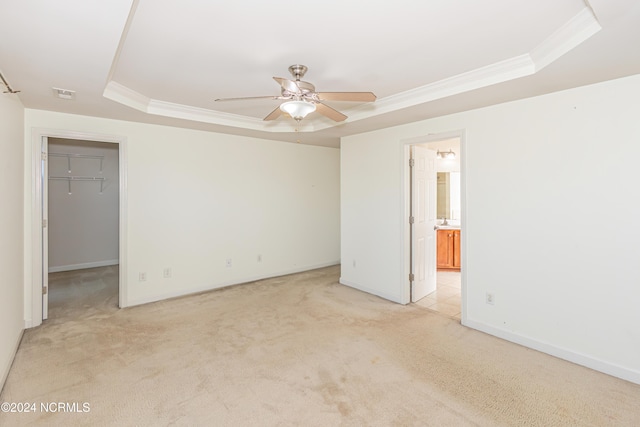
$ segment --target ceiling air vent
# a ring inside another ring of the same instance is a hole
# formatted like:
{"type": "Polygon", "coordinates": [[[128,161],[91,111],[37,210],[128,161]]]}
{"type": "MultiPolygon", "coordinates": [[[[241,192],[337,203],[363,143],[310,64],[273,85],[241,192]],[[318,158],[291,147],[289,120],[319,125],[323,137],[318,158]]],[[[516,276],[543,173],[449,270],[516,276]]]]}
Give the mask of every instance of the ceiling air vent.
{"type": "Polygon", "coordinates": [[[54,87],[52,89],[56,97],[67,100],[71,100],[75,99],[75,91],[71,90],[63,89],[54,87]]]}

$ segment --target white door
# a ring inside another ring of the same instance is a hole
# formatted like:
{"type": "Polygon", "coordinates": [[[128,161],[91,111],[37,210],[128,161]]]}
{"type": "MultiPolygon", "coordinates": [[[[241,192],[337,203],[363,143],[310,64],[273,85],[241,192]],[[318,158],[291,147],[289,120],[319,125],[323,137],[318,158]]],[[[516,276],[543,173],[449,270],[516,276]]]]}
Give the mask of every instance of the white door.
{"type": "Polygon", "coordinates": [[[435,164],[436,160],[436,152],[420,146],[412,146],[413,165],[411,169],[412,191],[411,214],[413,218],[412,235],[412,270],[413,276],[411,301],[415,302],[436,290],[436,203],[437,177],[435,164]]]}
{"type": "Polygon", "coordinates": [[[48,233],[48,150],[48,137],[43,137],[41,145],[41,175],[42,219],[42,320],[48,319],[48,233]]]}

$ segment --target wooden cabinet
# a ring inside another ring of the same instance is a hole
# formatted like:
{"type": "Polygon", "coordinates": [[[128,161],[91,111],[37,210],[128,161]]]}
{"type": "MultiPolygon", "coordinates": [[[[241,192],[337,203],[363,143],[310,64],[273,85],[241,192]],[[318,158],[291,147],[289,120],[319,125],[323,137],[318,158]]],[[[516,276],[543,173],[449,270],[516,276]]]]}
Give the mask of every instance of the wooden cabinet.
{"type": "Polygon", "coordinates": [[[437,232],[437,268],[439,269],[460,270],[460,230],[448,229],[439,229],[437,232]]]}

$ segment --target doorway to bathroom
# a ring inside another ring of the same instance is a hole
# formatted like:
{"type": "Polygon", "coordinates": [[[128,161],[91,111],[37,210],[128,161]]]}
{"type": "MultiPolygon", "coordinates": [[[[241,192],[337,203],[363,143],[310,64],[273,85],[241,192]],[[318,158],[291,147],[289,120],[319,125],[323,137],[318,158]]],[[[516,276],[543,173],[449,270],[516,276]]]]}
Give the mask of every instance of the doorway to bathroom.
{"type": "Polygon", "coordinates": [[[461,250],[462,234],[461,137],[457,136],[413,144],[410,148],[410,171],[411,251],[411,302],[441,314],[461,320],[462,290],[461,269],[462,263],[461,250]],[[432,159],[432,165],[424,168],[422,158],[432,159]],[[431,236],[422,230],[425,226],[434,229],[431,236]],[[422,285],[424,280],[432,285],[422,285]],[[423,172],[428,176],[422,177],[423,172]]]}

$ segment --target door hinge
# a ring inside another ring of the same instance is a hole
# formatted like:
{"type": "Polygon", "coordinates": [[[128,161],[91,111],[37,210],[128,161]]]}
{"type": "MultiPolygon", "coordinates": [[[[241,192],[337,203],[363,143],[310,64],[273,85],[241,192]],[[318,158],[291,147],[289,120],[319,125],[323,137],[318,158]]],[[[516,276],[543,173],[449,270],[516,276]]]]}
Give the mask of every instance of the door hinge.
{"type": "Polygon", "coordinates": [[[409,159],[409,165],[410,167],[414,167],[415,163],[415,159],[409,159]]]}
{"type": "Polygon", "coordinates": [[[409,224],[414,224],[415,220],[416,219],[412,216],[410,216],[409,220],[409,224]]]}
{"type": "Polygon", "coordinates": [[[42,222],[42,227],[45,228],[47,227],[47,219],[43,219],[42,222]]]}
{"type": "Polygon", "coordinates": [[[415,280],[415,277],[413,273],[410,273],[409,276],[409,281],[412,282],[415,280]]]}
{"type": "Polygon", "coordinates": [[[45,152],[41,152],[41,156],[42,160],[45,160],[46,162],[47,158],[47,153],[45,152]]]}
{"type": "Polygon", "coordinates": [[[43,286],[42,289],[42,294],[45,295],[46,295],[48,291],[48,287],[47,286],[43,286]]]}

